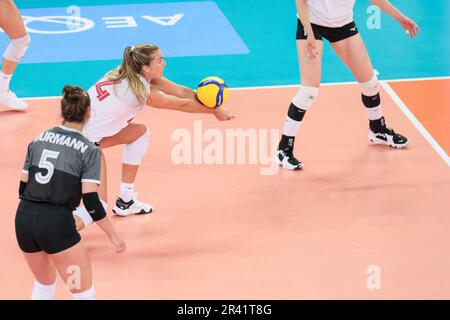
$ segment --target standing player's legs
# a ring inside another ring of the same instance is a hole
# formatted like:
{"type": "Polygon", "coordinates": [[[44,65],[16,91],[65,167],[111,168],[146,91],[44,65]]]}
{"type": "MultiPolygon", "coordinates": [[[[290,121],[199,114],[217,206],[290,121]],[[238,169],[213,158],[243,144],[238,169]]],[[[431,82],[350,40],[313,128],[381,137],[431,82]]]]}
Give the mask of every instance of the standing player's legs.
{"type": "Polygon", "coordinates": [[[63,251],[49,255],[54,264],[59,274],[72,293],[73,300],[91,300],[95,299],[95,289],[92,280],[92,272],[90,259],[85,248],[81,242],[63,251]]]}
{"type": "Polygon", "coordinates": [[[23,109],[29,106],[25,102],[17,98],[15,94],[11,91],[9,89],[10,80],[17,65],[25,53],[31,41],[19,12],[12,0],[2,0],[0,3],[0,26],[5,32],[11,40],[3,55],[2,66],[0,74],[0,103],[14,109],[23,109]]]}
{"type": "Polygon", "coordinates": [[[330,43],[336,53],[352,72],[360,87],[362,95],[362,100],[368,114],[369,120],[369,139],[374,142],[379,144],[383,144],[398,148],[405,147],[408,142],[407,138],[386,127],[384,118],[382,112],[382,108],[380,96],[378,79],[374,73],[370,59],[363,41],[360,35],[356,34],[346,39],[330,43]]]}
{"type": "Polygon", "coordinates": [[[31,299],[34,300],[52,300],[56,289],[56,270],[49,257],[48,254],[43,251],[29,253],[23,252],[25,259],[35,278],[35,282],[33,287],[31,299]]]}
{"type": "Polygon", "coordinates": [[[302,168],[304,165],[293,156],[294,140],[306,112],[312,105],[318,94],[318,89],[320,85],[321,75],[323,44],[322,40],[316,40],[316,46],[318,53],[316,59],[311,58],[307,53],[307,40],[297,40],[297,47],[301,80],[301,84],[296,95],[293,98],[290,104],[284,126],[281,140],[278,147],[277,159],[282,167],[289,170],[297,170],[302,168]]]}
{"type": "Polygon", "coordinates": [[[121,144],[126,144],[123,152],[122,171],[120,194],[112,211],[120,216],[126,216],[132,214],[150,213],[154,208],[150,205],[137,201],[134,184],[139,167],[147,151],[149,139],[149,133],[147,127],[142,124],[130,123],[118,133],[113,136],[103,138],[100,143],[100,148],[106,148],[121,144]]]}

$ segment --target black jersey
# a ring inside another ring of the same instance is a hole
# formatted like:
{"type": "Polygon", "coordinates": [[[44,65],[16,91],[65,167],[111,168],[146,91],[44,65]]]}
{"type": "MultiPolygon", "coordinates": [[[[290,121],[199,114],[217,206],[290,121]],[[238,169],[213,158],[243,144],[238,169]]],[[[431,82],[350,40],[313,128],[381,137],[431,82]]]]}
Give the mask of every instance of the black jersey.
{"type": "Polygon", "coordinates": [[[56,205],[62,205],[74,210],[79,204],[81,200],[81,183],[84,182],[100,183],[100,150],[91,142],[79,132],[73,129],[64,126],[60,126],[48,130],[40,134],[29,144],[26,158],[23,170],[29,177],[28,182],[24,191],[20,196],[21,199],[37,202],[45,202],[56,205]]]}

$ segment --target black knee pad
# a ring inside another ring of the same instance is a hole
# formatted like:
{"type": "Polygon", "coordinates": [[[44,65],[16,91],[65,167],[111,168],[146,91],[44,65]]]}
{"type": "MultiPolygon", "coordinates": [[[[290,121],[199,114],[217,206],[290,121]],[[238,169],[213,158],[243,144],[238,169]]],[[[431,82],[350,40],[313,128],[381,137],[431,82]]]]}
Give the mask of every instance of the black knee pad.
{"type": "Polygon", "coordinates": [[[363,94],[361,94],[362,100],[363,103],[366,108],[373,108],[379,106],[381,103],[380,95],[378,92],[376,95],[372,96],[367,96],[363,94]]]}
{"type": "Polygon", "coordinates": [[[303,118],[306,111],[307,110],[303,110],[297,107],[292,103],[291,103],[288,110],[288,117],[296,121],[301,121],[303,118]]]}

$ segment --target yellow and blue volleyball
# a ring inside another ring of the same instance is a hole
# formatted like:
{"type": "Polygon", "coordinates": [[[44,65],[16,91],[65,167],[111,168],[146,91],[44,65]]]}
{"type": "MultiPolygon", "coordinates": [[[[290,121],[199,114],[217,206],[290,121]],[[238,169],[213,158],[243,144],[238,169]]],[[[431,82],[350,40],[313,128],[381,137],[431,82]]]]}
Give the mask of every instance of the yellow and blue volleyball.
{"type": "Polygon", "coordinates": [[[196,94],[199,101],[204,105],[211,109],[217,108],[224,104],[228,99],[228,87],[224,80],[218,77],[211,76],[204,79],[199,83],[196,94]]]}

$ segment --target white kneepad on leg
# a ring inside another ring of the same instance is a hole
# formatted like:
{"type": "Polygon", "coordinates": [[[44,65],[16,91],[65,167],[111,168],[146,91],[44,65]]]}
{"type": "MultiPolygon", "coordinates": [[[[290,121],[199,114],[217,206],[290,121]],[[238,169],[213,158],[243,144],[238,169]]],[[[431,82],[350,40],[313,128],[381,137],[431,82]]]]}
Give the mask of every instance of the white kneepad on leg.
{"type": "Polygon", "coordinates": [[[71,213],[75,216],[76,216],[82,220],[84,224],[84,227],[86,227],[94,222],[91,216],[88,212],[84,205],[83,205],[78,207],[71,213]]]}
{"type": "Polygon", "coordinates": [[[5,51],[4,54],[4,58],[11,61],[18,62],[21,60],[28,48],[31,42],[31,37],[27,34],[26,36],[19,38],[16,39],[12,39],[5,51]]]}
{"type": "Polygon", "coordinates": [[[135,141],[131,143],[126,145],[123,152],[123,163],[133,165],[140,165],[146,153],[148,145],[149,139],[149,130],[147,129],[145,133],[135,141]]]}
{"type": "Polygon", "coordinates": [[[72,299],[75,300],[94,300],[95,298],[95,289],[93,284],[88,290],[82,292],[76,293],[72,293],[72,299]]]}
{"type": "Polygon", "coordinates": [[[374,74],[372,78],[368,82],[359,83],[360,88],[362,95],[362,101],[368,114],[369,120],[376,120],[382,118],[382,109],[380,97],[379,92],[380,86],[376,75],[374,74]]]}
{"type": "Polygon", "coordinates": [[[298,89],[297,93],[292,100],[292,102],[296,107],[305,111],[309,109],[317,97],[318,96],[319,88],[315,87],[306,86],[300,85],[299,89],[298,89]]]}
{"type": "Polygon", "coordinates": [[[379,82],[376,75],[374,74],[372,78],[368,81],[366,82],[362,82],[358,83],[362,94],[366,96],[370,97],[374,96],[379,93],[379,82]]]}

